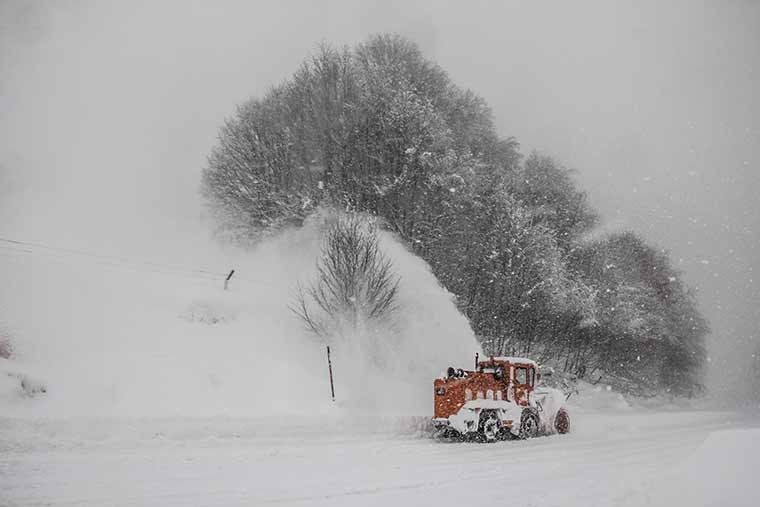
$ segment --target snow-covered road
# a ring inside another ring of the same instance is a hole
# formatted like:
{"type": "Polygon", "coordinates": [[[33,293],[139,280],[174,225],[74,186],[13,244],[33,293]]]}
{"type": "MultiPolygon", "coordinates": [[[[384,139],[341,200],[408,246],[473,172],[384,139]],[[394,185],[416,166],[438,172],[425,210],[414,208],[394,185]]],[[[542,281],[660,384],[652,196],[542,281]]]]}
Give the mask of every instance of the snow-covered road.
{"type": "Polygon", "coordinates": [[[753,480],[760,469],[760,432],[753,417],[732,413],[685,411],[662,412],[630,411],[622,412],[584,412],[575,415],[575,431],[570,435],[491,444],[439,442],[398,431],[378,432],[361,421],[354,432],[345,427],[322,430],[319,423],[242,420],[86,421],[39,421],[35,423],[0,419],[0,505],[175,505],[214,506],[243,505],[490,505],[512,503],[527,506],[743,505],[756,507],[760,498],[753,480]]]}

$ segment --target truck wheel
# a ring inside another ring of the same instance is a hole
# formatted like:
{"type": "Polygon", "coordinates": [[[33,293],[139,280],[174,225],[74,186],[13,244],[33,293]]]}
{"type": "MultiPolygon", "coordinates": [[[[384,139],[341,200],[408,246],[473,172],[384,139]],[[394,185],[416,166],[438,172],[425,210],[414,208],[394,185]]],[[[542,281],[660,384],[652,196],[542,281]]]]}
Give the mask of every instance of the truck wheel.
{"type": "Polygon", "coordinates": [[[555,427],[556,431],[560,434],[565,434],[569,432],[570,422],[569,415],[565,409],[560,409],[557,414],[555,418],[555,427]]]}
{"type": "Polygon", "coordinates": [[[480,417],[479,432],[484,440],[491,442],[497,440],[501,427],[501,423],[495,412],[489,410],[481,413],[480,417]]]}
{"type": "Polygon", "coordinates": [[[531,410],[527,409],[522,412],[518,437],[521,439],[526,439],[535,437],[538,433],[539,422],[537,414],[531,410]]]}

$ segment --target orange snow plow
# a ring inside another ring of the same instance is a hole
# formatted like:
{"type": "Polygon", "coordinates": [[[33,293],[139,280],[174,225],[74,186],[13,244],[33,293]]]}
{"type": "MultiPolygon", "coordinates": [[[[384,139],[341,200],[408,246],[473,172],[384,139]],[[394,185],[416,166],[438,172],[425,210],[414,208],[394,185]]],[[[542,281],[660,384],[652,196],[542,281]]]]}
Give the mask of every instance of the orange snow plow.
{"type": "Polygon", "coordinates": [[[540,377],[537,364],[531,359],[512,357],[490,357],[476,362],[476,370],[470,371],[449,367],[446,376],[434,379],[434,410],[433,423],[439,436],[475,437],[487,441],[511,438],[530,438],[541,434],[568,433],[570,424],[569,415],[564,405],[565,396],[560,390],[536,385],[540,377]]]}

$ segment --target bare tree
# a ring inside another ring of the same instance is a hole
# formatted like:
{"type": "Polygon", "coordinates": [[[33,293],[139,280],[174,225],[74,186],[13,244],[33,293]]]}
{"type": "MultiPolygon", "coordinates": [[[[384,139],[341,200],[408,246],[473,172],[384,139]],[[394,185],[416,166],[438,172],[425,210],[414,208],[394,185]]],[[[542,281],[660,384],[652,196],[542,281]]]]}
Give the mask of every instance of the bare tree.
{"type": "Polygon", "coordinates": [[[317,278],[309,287],[299,289],[295,304],[291,309],[302,319],[309,329],[322,338],[327,339],[355,331],[361,326],[372,328],[387,323],[397,309],[398,277],[394,275],[391,261],[385,257],[379,248],[376,226],[357,215],[339,216],[329,227],[317,266],[317,278]]]}

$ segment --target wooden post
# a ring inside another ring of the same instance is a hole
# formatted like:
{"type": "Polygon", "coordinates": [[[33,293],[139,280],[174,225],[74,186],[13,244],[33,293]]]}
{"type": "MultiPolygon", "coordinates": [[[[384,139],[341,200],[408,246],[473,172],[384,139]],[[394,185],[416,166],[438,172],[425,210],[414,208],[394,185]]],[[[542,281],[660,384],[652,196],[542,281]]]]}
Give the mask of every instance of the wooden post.
{"type": "Polygon", "coordinates": [[[326,348],[327,350],[327,356],[329,375],[330,384],[331,392],[331,398],[334,403],[335,400],[334,383],[333,379],[332,364],[331,366],[330,348],[328,344],[326,348]]]}
{"type": "Polygon", "coordinates": [[[232,269],[226,278],[224,284],[224,289],[225,291],[228,290],[228,283],[235,271],[236,270],[232,269]]]}

